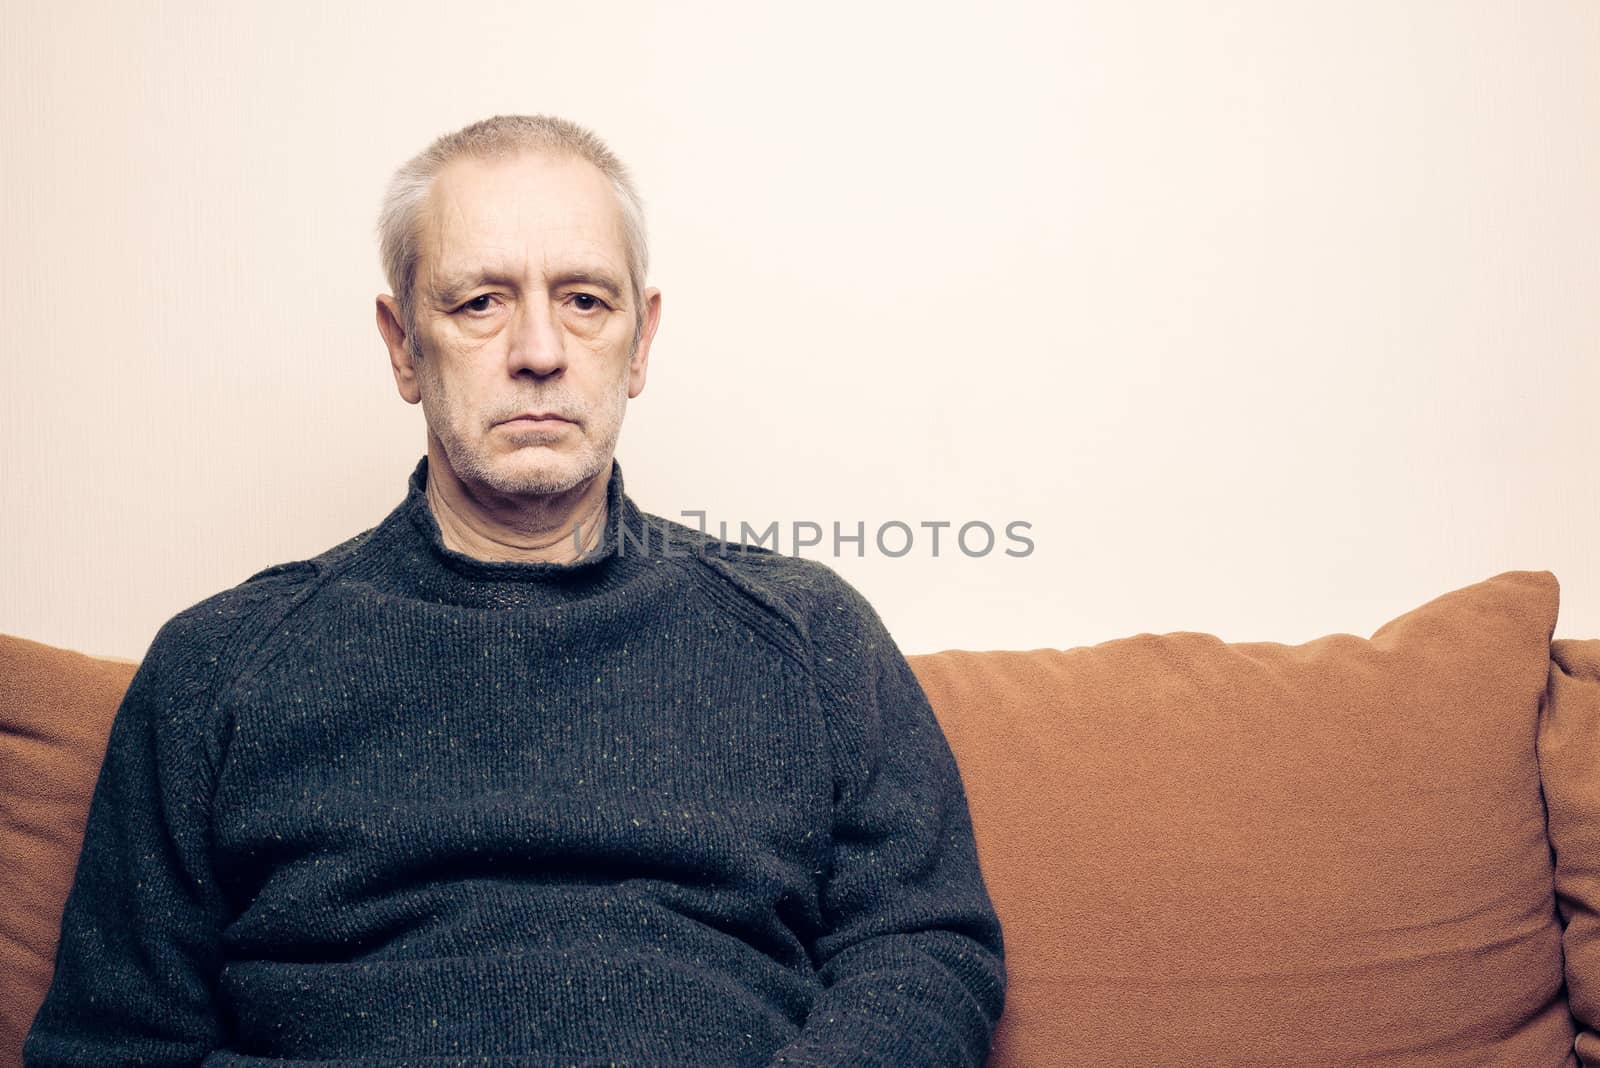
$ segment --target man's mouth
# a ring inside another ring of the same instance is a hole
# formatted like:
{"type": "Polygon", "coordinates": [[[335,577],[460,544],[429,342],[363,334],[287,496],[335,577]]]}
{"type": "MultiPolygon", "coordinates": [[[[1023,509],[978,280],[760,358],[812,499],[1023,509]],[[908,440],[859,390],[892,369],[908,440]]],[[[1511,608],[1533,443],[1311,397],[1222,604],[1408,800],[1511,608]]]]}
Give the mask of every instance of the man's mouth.
{"type": "Polygon", "coordinates": [[[501,425],[509,426],[515,428],[552,428],[570,424],[572,421],[556,413],[550,412],[534,412],[522,414],[505,421],[501,425]]]}

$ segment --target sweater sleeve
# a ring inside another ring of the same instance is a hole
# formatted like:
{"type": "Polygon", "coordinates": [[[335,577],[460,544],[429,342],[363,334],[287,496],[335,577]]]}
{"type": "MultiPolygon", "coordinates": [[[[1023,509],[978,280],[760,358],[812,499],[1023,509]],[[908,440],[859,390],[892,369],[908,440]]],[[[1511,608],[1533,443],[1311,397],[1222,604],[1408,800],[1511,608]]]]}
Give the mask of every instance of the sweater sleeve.
{"type": "Polygon", "coordinates": [[[81,852],[64,909],[52,983],[24,1044],[23,1061],[27,1067],[198,1064],[222,1039],[214,987],[220,965],[224,903],[209,864],[209,807],[211,775],[210,683],[218,662],[214,641],[197,641],[197,634],[212,635],[224,611],[209,606],[180,615],[161,629],[134,676],[115,715],[89,809],[81,852]]]}
{"type": "Polygon", "coordinates": [[[1003,1008],[1006,981],[1001,929],[981,874],[966,800],[955,759],[919,683],[873,609],[857,591],[830,571],[811,625],[818,689],[834,750],[836,784],[832,865],[821,888],[824,929],[813,949],[824,986],[800,1034],[776,1054],[771,1064],[807,1068],[826,1066],[948,1068],[983,1065],[1003,1008]]]}

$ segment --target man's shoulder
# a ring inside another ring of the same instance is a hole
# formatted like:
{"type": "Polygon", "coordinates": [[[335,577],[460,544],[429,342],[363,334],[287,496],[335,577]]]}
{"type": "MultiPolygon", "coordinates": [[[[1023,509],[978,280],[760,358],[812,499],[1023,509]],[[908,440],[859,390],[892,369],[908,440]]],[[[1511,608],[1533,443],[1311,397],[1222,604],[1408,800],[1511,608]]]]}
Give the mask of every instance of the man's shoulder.
{"type": "Polygon", "coordinates": [[[234,586],[219,591],[181,611],[169,622],[169,626],[193,634],[230,629],[249,619],[286,610],[360,553],[381,529],[375,526],[356,534],[312,557],[284,561],[258,570],[234,586]]]}
{"type": "Polygon", "coordinates": [[[183,665],[217,664],[234,658],[242,648],[260,640],[273,629],[315,585],[322,570],[316,559],[286,561],[258,570],[239,583],[216,592],[175,613],[160,627],[143,660],[165,663],[169,669],[183,665]]]}
{"type": "Polygon", "coordinates": [[[831,644],[836,634],[876,634],[884,629],[880,618],[863,594],[833,567],[819,560],[785,553],[755,542],[735,542],[652,514],[648,519],[670,547],[668,555],[681,557],[698,580],[712,590],[741,599],[746,605],[787,629],[806,658],[819,640],[831,644]]]}

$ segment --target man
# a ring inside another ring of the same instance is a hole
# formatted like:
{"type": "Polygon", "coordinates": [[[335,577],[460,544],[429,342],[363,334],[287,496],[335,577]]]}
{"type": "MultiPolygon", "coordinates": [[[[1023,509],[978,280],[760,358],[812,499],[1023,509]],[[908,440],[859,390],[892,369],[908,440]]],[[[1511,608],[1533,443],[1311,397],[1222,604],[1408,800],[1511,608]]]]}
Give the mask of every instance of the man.
{"type": "Polygon", "coordinates": [[[379,222],[392,294],[378,297],[377,315],[401,396],[423,406],[428,440],[402,503],[378,525],[313,559],[274,566],[176,616],[160,630],[117,712],[63,923],[55,979],[24,1048],[27,1065],[330,1063],[581,1065],[981,1065],[1004,1002],[1002,935],[980,874],[957,767],[917,682],[871,607],[827,566],[758,548],[731,546],[637,509],[612,458],[626,402],[642,391],[662,298],[647,288],[643,216],[626,171],[591,132],[551,117],[498,116],[442,138],[397,173],[379,222]]]}

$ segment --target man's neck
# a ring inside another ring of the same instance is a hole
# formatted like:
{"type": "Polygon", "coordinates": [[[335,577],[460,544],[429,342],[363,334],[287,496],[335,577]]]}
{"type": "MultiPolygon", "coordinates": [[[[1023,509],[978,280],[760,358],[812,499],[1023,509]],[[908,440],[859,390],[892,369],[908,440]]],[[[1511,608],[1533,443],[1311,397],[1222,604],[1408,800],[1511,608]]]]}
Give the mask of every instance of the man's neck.
{"type": "Polygon", "coordinates": [[[430,454],[426,492],[428,503],[447,548],[484,561],[534,563],[573,563],[600,544],[607,515],[607,491],[610,463],[595,476],[563,493],[517,498],[476,493],[460,481],[448,465],[430,454]]]}

